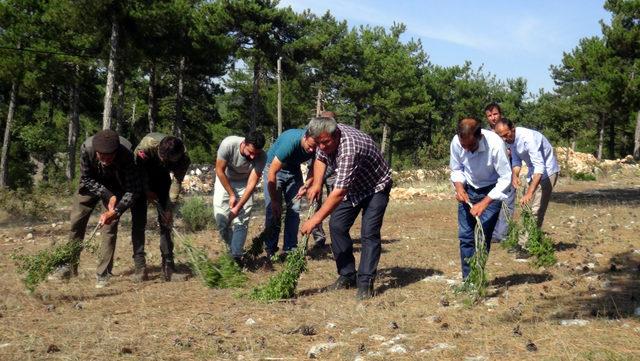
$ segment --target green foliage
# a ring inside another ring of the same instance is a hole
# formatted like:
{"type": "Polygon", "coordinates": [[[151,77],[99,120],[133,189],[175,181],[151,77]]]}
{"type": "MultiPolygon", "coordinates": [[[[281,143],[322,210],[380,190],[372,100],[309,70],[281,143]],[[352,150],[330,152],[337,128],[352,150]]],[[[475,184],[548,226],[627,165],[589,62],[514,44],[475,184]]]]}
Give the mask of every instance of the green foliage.
{"type": "Polygon", "coordinates": [[[596,177],[595,175],[590,173],[576,172],[571,175],[571,178],[578,181],[596,181],[596,177]]]}
{"type": "Polygon", "coordinates": [[[194,273],[200,278],[204,285],[210,288],[227,288],[240,287],[245,283],[247,278],[235,261],[228,253],[223,254],[215,262],[210,259],[204,249],[194,247],[191,241],[181,237],[181,253],[186,255],[188,265],[194,273]]]}
{"type": "Polygon", "coordinates": [[[521,230],[519,224],[513,218],[508,221],[508,229],[507,236],[501,243],[502,248],[509,250],[515,249],[518,245],[518,241],[521,230]]]}
{"type": "Polygon", "coordinates": [[[255,260],[263,251],[264,246],[265,242],[268,238],[272,236],[276,229],[273,225],[267,225],[259,235],[253,238],[251,244],[249,248],[245,253],[245,258],[250,258],[255,260]]]}
{"type": "Polygon", "coordinates": [[[530,207],[524,206],[522,213],[522,230],[527,237],[525,248],[529,254],[535,257],[533,264],[538,267],[543,266],[550,266],[555,264],[557,260],[555,254],[555,248],[550,238],[546,236],[538,226],[536,217],[534,216],[530,207]]]}
{"type": "Polygon", "coordinates": [[[196,197],[198,196],[185,199],[180,209],[181,216],[187,229],[193,232],[202,230],[206,228],[210,221],[212,212],[209,206],[202,197],[196,197]]]}
{"type": "Polygon", "coordinates": [[[306,247],[298,247],[293,251],[288,253],[283,270],[270,278],[267,284],[253,289],[249,297],[256,300],[269,301],[290,298],[294,296],[299,277],[307,269],[306,258],[306,247]]]}
{"type": "Polygon", "coordinates": [[[37,286],[39,284],[46,279],[47,275],[54,271],[57,267],[65,265],[73,265],[79,262],[81,252],[83,247],[82,242],[72,241],[62,245],[57,245],[50,249],[46,249],[39,252],[34,255],[22,255],[14,252],[10,257],[16,262],[17,272],[26,274],[23,281],[28,290],[33,292],[37,286]]]}

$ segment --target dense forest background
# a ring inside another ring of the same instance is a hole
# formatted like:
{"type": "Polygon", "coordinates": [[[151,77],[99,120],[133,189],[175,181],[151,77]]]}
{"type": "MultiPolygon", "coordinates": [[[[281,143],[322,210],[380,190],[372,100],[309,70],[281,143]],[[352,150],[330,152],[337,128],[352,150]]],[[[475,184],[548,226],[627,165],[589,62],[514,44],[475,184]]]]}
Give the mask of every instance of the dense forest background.
{"type": "Polygon", "coordinates": [[[281,62],[282,121],[284,129],[303,126],[316,112],[317,104],[338,114],[339,121],[360,128],[373,136],[395,169],[445,165],[456,122],[466,115],[483,119],[483,107],[492,100],[501,103],[504,114],[518,124],[539,129],[555,144],[594,154],[599,158],[617,158],[630,154],[640,158],[640,0],[607,0],[603,5],[612,17],[601,22],[602,36],[581,39],[574,49],[567,49],[560,64],[550,64],[550,73],[556,85],[552,91],[530,91],[524,78],[501,80],[468,61],[449,68],[433,64],[419,40],[402,41],[405,26],[399,22],[388,28],[367,26],[353,27],[329,14],[300,13],[279,6],[277,1],[222,0],[212,1],[182,0],[0,0],[0,129],[4,129],[0,168],[0,187],[31,189],[35,171],[39,166],[45,184],[68,184],[77,177],[78,149],[84,138],[103,128],[114,128],[135,145],[149,130],[171,133],[184,138],[194,163],[213,163],[218,143],[226,136],[257,128],[271,140],[277,136],[278,58],[281,62]]]}

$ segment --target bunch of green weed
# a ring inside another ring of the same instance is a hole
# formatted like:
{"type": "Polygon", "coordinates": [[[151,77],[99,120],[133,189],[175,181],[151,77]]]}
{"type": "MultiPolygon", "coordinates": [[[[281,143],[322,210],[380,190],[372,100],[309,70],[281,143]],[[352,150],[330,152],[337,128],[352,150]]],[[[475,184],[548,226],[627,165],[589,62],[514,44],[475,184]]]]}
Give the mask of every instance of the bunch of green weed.
{"type": "Polygon", "coordinates": [[[266,285],[254,288],[249,296],[251,299],[267,301],[284,299],[294,297],[295,291],[300,275],[307,269],[306,258],[306,240],[305,247],[296,249],[288,254],[285,263],[284,269],[279,273],[271,277],[266,285]]]}
{"type": "Polygon", "coordinates": [[[508,221],[508,227],[507,236],[501,243],[502,248],[509,250],[516,249],[518,245],[518,240],[521,233],[521,228],[519,224],[513,218],[508,221]]]}
{"type": "Polygon", "coordinates": [[[79,263],[80,256],[83,246],[82,242],[72,242],[61,245],[57,245],[50,249],[42,250],[34,255],[23,255],[14,253],[10,256],[15,261],[18,272],[26,274],[23,280],[26,287],[29,291],[33,292],[38,285],[45,280],[48,275],[60,266],[67,265],[74,265],[79,263]]]}
{"type": "Polygon", "coordinates": [[[523,207],[522,216],[523,230],[527,236],[527,241],[525,245],[526,252],[535,257],[533,264],[538,267],[543,266],[550,266],[556,263],[555,248],[550,238],[545,235],[537,224],[537,220],[529,206],[523,207]]]}
{"type": "Polygon", "coordinates": [[[572,174],[572,178],[575,180],[580,181],[596,181],[596,177],[594,174],[590,173],[581,172],[577,172],[572,174]]]}
{"type": "Polygon", "coordinates": [[[256,259],[263,251],[266,240],[273,236],[276,231],[276,227],[272,224],[273,225],[267,225],[259,235],[253,238],[251,244],[249,248],[245,253],[245,259],[256,259]]]}
{"type": "Polygon", "coordinates": [[[246,276],[231,256],[225,253],[214,262],[208,256],[206,250],[194,247],[191,241],[185,238],[181,238],[182,253],[186,255],[188,265],[193,272],[200,278],[204,285],[210,288],[230,288],[242,286],[246,280],[246,276]]]}
{"type": "Polygon", "coordinates": [[[465,259],[468,263],[470,268],[470,271],[463,283],[457,290],[457,292],[463,292],[468,294],[474,302],[486,296],[488,284],[488,277],[485,269],[488,256],[486,245],[486,240],[480,219],[476,216],[476,225],[474,229],[474,233],[475,251],[472,257],[465,259]]]}
{"type": "Polygon", "coordinates": [[[185,200],[183,204],[180,208],[180,213],[186,228],[190,231],[194,232],[202,230],[206,228],[211,218],[211,211],[209,207],[202,197],[193,197],[185,200]]]}

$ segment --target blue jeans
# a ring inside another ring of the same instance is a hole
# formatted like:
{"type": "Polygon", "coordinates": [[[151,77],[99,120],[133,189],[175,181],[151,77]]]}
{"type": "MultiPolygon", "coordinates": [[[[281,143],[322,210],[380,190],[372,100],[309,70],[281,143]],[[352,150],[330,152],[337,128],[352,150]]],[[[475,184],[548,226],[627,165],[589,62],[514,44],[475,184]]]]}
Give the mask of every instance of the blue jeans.
{"type": "MultiPolygon", "coordinates": [[[[476,223],[475,217],[471,215],[469,205],[464,203],[458,203],[458,235],[460,242],[460,251],[463,279],[467,277],[470,271],[470,266],[466,260],[471,258],[475,252],[474,232],[476,223]]],[[[501,201],[493,200],[480,216],[480,220],[485,236],[485,241],[487,252],[490,252],[491,241],[491,237],[499,217],[501,208],[501,201]]],[[[480,202],[492,190],[495,185],[491,185],[483,188],[475,189],[469,186],[465,186],[466,191],[472,204],[480,202]]]]}
{"type": "MultiPolygon", "coordinates": [[[[301,171],[293,172],[282,168],[277,174],[276,181],[277,196],[280,197],[283,206],[284,218],[284,243],[283,250],[287,252],[297,247],[297,238],[300,221],[300,200],[294,199],[303,183],[301,171]],[[282,202],[282,196],[284,196],[284,202],[282,202]]],[[[272,255],[277,251],[277,247],[281,226],[280,219],[275,219],[271,207],[271,198],[268,191],[267,180],[269,169],[269,165],[267,165],[263,172],[264,191],[266,214],[265,227],[273,226],[275,231],[271,233],[271,237],[265,240],[265,249],[268,255],[272,255]]]]}
{"type": "Polygon", "coordinates": [[[501,209],[499,218],[498,220],[491,238],[497,240],[502,241],[507,237],[508,229],[508,219],[511,219],[514,213],[516,196],[516,190],[512,187],[510,187],[510,192],[508,196],[507,200],[503,201],[507,204],[508,213],[501,209]]]}

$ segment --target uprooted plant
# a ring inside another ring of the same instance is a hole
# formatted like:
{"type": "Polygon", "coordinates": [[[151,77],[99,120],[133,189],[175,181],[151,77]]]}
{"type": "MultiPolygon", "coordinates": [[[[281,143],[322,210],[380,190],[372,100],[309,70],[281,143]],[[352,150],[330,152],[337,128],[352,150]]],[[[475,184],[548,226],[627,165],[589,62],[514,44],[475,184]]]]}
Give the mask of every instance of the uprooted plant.
{"type": "Polygon", "coordinates": [[[98,247],[92,242],[96,234],[101,225],[99,223],[93,231],[88,239],[82,242],[78,241],[70,241],[64,244],[56,245],[51,248],[42,250],[33,255],[26,255],[15,252],[10,257],[16,262],[17,272],[26,274],[23,281],[28,290],[33,292],[38,285],[47,278],[47,276],[59,267],[66,265],[78,265],[81,253],[83,249],[89,249],[91,253],[95,253],[98,247]]]}
{"type": "Polygon", "coordinates": [[[530,206],[524,205],[522,211],[522,232],[526,237],[525,250],[531,255],[535,257],[533,264],[538,267],[543,266],[550,266],[556,263],[555,249],[552,240],[542,232],[541,228],[537,225],[537,220],[530,206]]]}
{"type": "MultiPolygon", "coordinates": [[[[482,224],[479,217],[475,217],[476,223],[474,230],[474,239],[475,251],[473,256],[466,259],[470,267],[470,271],[463,283],[457,290],[457,292],[464,292],[468,294],[474,302],[485,296],[487,291],[488,283],[488,277],[485,268],[488,257],[488,252],[486,246],[486,240],[482,224]]],[[[473,207],[470,203],[469,207],[473,207]]]]}
{"type": "MultiPolygon", "coordinates": [[[[302,243],[302,247],[298,247],[294,250],[288,253],[285,262],[284,269],[279,273],[271,277],[266,285],[260,286],[253,289],[249,297],[256,300],[269,301],[290,298],[294,296],[298,281],[301,275],[307,268],[306,256],[309,236],[308,234],[303,237],[302,243]]],[[[307,214],[307,220],[312,215],[315,208],[315,204],[311,204],[307,214]]]]}

